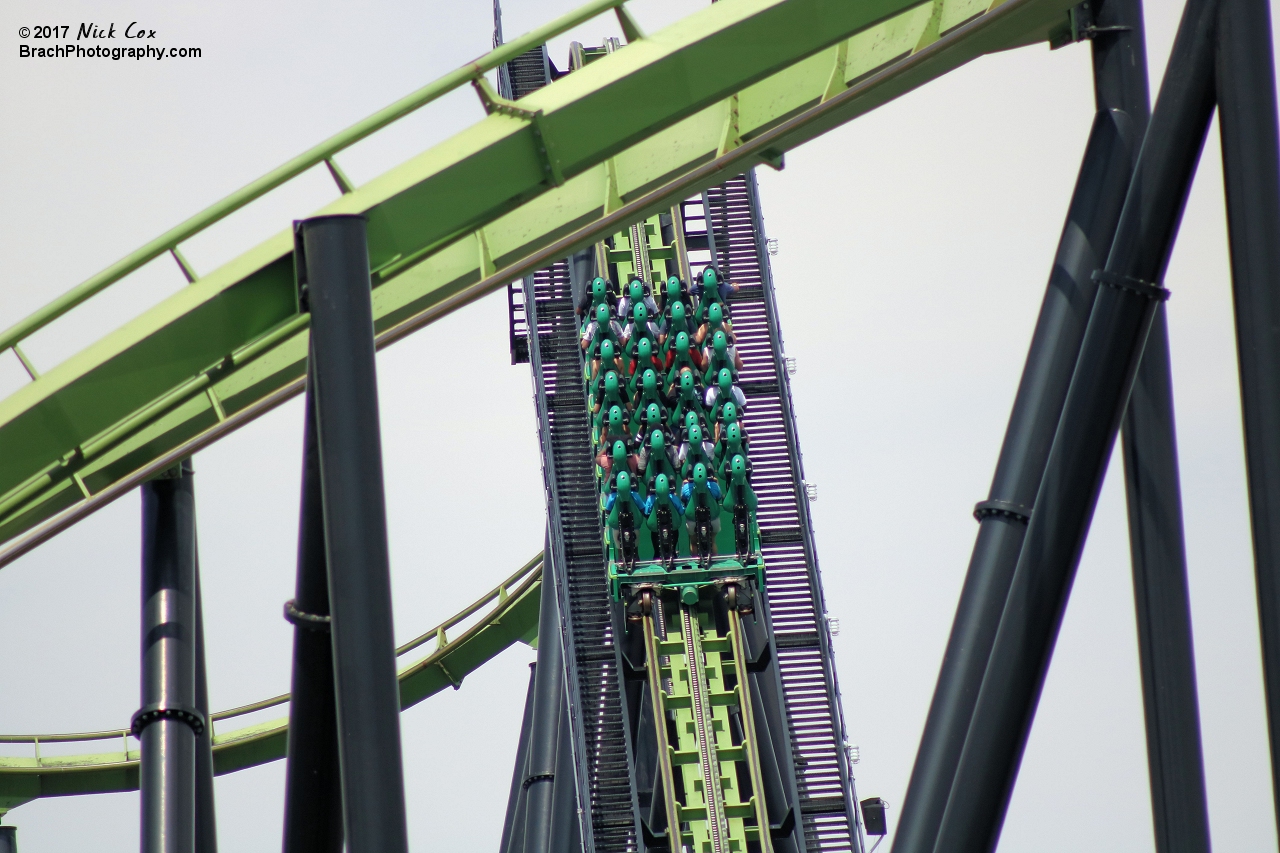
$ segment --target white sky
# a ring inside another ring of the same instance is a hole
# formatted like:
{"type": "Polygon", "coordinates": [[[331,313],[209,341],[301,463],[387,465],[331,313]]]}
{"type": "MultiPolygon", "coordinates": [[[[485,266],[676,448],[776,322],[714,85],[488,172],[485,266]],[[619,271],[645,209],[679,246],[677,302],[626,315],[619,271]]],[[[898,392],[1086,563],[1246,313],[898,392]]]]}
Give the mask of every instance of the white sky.
{"type": "MultiPolygon", "coordinates": [[[[1043,45],[980,60],[788,155],[785,172],[760,172],[765,220],[782,251],[774,260],[783,332],[800,371],[792,382],[809,479],[820,486],[814,516],[829,611],[843,623],[835,648],[848,728],[861,749],[858,795],[886,797],[894,826],[976,529],[971,506],[985,496],[1093,111],[1087,44],[1050,53],[1043,45]]],[[[0,6],[0,188],[0,327],[8,325],[195,212],[338,130],[487,50],[491,31],[490,3],[55,2],[13,0],[0,6]],[[18,60],[20,25],[134,22],[156,29],[160,45],[202,47],[200,60],[18,60]]],[[[379,363],[398,640],[410,638],[471,601],[542,547],[543,502],[528,368],[508,365],[505,298],[499,293],[382,352],[379,363]],[[490,503],[500,483],[523,511],[490,503]]],[[[1249,538],[1218,147],[1212,132],[1167,279],[1206,767],[1214,844],[1221,850],[1275,849],[1249,538]]],[[[1003,852],[1153,848],[1122,481],[1113,476],[1103,492],[999,849],[1003,852]]],[[[0,572],[0,732],[82,731],[124,726],[138,703],[138,500],[130,495],[0,572]]],[[[302,409],[296,400],[195,458],[212,703],[223,709],[288,690],[290,632],[279,611],[293,589],[302,409]]],[[[468,679],[462,690],[435,697],[402,716],[411,840],[416,851],[497,847],[532,651],[519,645],[468,679]]],[[[24,853],[137,850],[137,794],[36,801],[11,813],[24,853]]],[[[336,192],[325,174],[311,174],[186,246],[196,269],[205,272],[324,204],[336,192]]],[[[37,364],[46,368],[183,284],[164,258],[29,344],[37,364]]],[[[218,823],[223,850],[268,851],[279,847],[284,766],[279,763],[218,779],[218,823]]],[[[482,117],[473,95],[461,91],[338,159],[359,183],[482,117]]],[[[503,27],[509,39],[572,8],[576,0],[508,0],[503,27]]],[[[1152,80],[1159,83],[1181,3],[1147,4],[1152,80]]],[[[637,0],[635,15],[651,31],[687,12],[690,4],[637,0]]],[[[588,44],[618,33],[603,17],[572,35],[588,44]]],[[[0,359],[0,395],[17,386],[17,364],[0,359]]],[[[569,36],[552,43],[553,59],[563,65],[569,36]]]]}

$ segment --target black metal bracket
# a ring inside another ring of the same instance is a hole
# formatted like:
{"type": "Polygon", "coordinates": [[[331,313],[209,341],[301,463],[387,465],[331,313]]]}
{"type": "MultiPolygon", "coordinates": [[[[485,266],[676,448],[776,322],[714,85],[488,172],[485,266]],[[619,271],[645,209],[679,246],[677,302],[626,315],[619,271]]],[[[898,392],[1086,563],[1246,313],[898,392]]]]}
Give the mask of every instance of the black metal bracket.
{"type": "Polygon", "coordinates": [[[1003,517],[1019,521],[1024,524],[1028,524],[1030,520],[1032,509],[1012,502],[999,500],[986,500],[976,504],[973,513],[976,520],[980,522],[990,517],[1003,517]]]}
{"type": "Polygon", "coordinates": [[[300,628],[327,633],[331,631],[331,616],[308,613],[297,608],[294,599],[290,599],[283,605],[283,613],[285,620],[300,628]]]}
{"type": "Polygon", "coordinates": [[[1111,288],[1131,292],[1155,301],[1164,301],[1168,299],[1171,292],[1157,284],[1133,277],[1099,269],[1094,271],[1091,277],[1093,281],[1111,288]]]}
{"type": "Polygon", "coordinates": [[[205,717],[199,710],[188,706],[169,706],[157,703],[140,708],[132,717],[130,730],[135,738],[140,738],[143,730],[153,723],[165,719],[177,720],[188,725],[197,737],[205,731],[205,717]]]}

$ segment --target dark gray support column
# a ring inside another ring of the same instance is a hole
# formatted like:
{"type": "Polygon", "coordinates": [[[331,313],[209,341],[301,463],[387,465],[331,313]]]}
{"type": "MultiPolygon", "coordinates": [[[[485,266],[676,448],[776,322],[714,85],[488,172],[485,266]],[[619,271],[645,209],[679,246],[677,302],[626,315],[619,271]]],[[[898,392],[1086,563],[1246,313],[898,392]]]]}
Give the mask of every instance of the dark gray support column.
{"type": "Polygon", "coordinates": [[[145,853],[195,853],[196,741],[206,722],[196,708],[196,582],[195,515],[192,469],[189,459],[142,485],[142,708],[134,715],[132,729],[140,741],[141,849],[145,853]]]}
{"type": "Polygon", "coordinates": [[[1105,272],[1099,272],[1100,283],[1080,354],[979,695],[937,842],[937,851],[989,851],[995,849],[1065,606],[1111,451],[1159,300],[1167,294],[1156,284],[1163,276],[1213,109],[1213,35],[1217,0],[1189,0],[1177,35],[1162,89],[1127,197],[1105,272]]]}
{"type": "Polygon", "coordinates": [[[304,414],[304,453],[295,598],[285,606],[285,615],[295,626],[285,794],[284,853],[341,853],[343,845],[342,805],[332,647],[329,632],[329,604],[319,452],[315,421],[314,383],[309,381],[304,414]]]}
{"type": "Polygon", "coordinates": [[[17,853],[16,827],[12,826],[0,826],[0,853],[17,853]]]}
{"type": "MultiPolygon", "coordinates": [[[[1146,122],[1146,73],[1140,33],[1104,32],[1092,42],[1095,95],[1098,108],[1013,407],[988,499],[974,509],[980,525],[893,845],[893,853],[931,853],[1004,605],[1089,317],[1097,286],[1091,276],[1109,252],[1146,122]]],[[[1096,26],[1109,27],[1140,18],[1136,0],[1106,0],[1097,13],[1096,26]]]]}
{"type": "Polygon", "coordinates": [[[217,853],[216,815],[214,789],[214,769],[212,753],[213,724],[209,712],[209,707],[202,599],[197,548],[196,559],[195,600],[195,683],[196,709],[206,722],[204,728],[196,740],[195,771],[196,777],[195,786],[195,849],[196,853],[217,853]]]}
{"type": "MultiPolygon", "coordinates": [[[[1139,651],[1142,677],[1153,818],[1157,850],[1161,853],[1206,853],[1210,850],[1179,480],[1166,311],[1161,303],[1154,318],[1123,422],[1122,437],[1139,651]]],[[[1117,96],[1144,133],[1149,115],[1142,11],[1138,0],[1108,0],[1100,26],[1128,26],[1107,40],[1128,49],[1112,58],[1135,70],[1126,91],[1117,96]]],[[[1095,49],[1104,41],[1100,36],[1095,42],[1095,49]]]]}
{"type": "Polygon", "coordinates": [[[349,853],[408,853],[403,781],[389,563],[387,545],[366,224],[360,216],[325,216],[302,221],[297,227],[301,292],[311,313],[311,366],[320,457],[344,820],[349,853]]]}
{"type": "Polygon", "coordinates": [[[1218,32],[1217,81],[1236,318],[1249,494],[1276,812],[1280,818],[1280,186],[1276,96],[1269,6],[1266,0],[1222,0],[1218,32]]]}
{"type": "Polygon", "coordinates": [[[536,664],[530,664],[530,677],[517,749],[503,832],[498,853],[522,853],[524,848],[525,826],[525,816],[527,803],[526,790],[524,784],[534,702],[534,691],[536,680],[536,664]]]}
{"type": "Polygon", "coordinates": [[[529,743],[523,782],[527,798],[523,848],[526,853],[561,853],[571,841],[564,828],[556,825],[554,806],[558,789],[564,787],[556,777],[561,750],[561,716],[567,714],[563,653],[560,637],[559,603],[555,595],[543,595],[540,607],[539,642],[529,743]]]}
{"type": "Polygon", "coordinates": [[[1210,843],[1181,505],[1166,316],[1160,304],[1150,332],[1124,420],[1122,441],[1136,612],[1143,691],[1154,833],[1158,853],[1209,853],[1210,843]]]}

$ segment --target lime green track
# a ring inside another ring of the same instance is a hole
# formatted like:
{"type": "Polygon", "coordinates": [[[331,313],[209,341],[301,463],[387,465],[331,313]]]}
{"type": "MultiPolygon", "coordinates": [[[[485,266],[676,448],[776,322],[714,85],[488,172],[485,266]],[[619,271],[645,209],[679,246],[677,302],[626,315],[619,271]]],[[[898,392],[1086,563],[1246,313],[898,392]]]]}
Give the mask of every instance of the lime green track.
{"type": "MultiPolygon", "coordinates": [[[[424,657],[401,663],[399,670],[401,709],[408,708],[448,687],[460,687],[464,677],[518,641],[532,642],[536,638],[541,592],[542,558],[541,553],[496,588],[447,621],[396,650],[398,658],[412,658],[412,653],[425,645],[435,643],[424,657]]],[[[42,797],[126,791],[138,789],[139,743],[131,740],[127,729],[79,734],[41,735],[0,735],[0,744],[30,744],[31,757],[0,757],[0,814],[21,804],[42,797]],[[40,745],[71,742],[98,743],[101,748],[115,750],[96,754],[40,756],[40,745]]],[[[286,694],[264,701],[211,715],[215,725],[213,752],[216,774],[233,772],[284,758],[287,744],[287,716],[220,733],[218,723],[285,705],[290,697],[286,694]]]]}
{"type": "Polygon", "coordinates": [[[214,271],[195,271],[182,255],[181,244],[217,221],[309,169],[325,169],[334,177],[336,200],[321,210],[297,214],[356,213],[367,215],[376,334],[381,347],[531,270],[758,163],[781,166],[784,152],[986,53],[1051,39],[1068,26],[1068,0],[725,0],[650,35],[642,34],[620,0],[599,0],[452,73],[289,162],[123,259],[0,335],[0,350],[14,349],[33,379],[0,403],[0,566],[161,470],[300,392],[309,330],[294,295],[292,240],[287,229],[214,271]],[[43,374],[22,353],[22,341],[69,310],[167,252],[192,284],[43,374]],[[353,187],[335,158],[344,149],[452,90],[470,83],[487,109],[487,118],[361,187],[353,187]],[[619,17],[630,44],[514,104],[495,97],[483,75],[526,50],[612,9],[619,17]]]}

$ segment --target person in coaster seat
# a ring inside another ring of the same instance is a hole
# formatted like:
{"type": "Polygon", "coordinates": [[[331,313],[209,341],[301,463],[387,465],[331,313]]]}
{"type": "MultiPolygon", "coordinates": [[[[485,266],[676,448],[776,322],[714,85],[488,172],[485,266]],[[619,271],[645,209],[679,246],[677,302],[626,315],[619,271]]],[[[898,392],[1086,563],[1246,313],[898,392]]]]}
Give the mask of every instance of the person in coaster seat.
{"type": "Polygon", "coordinates": [[[704,270],[697,283],[691,288],[693,296],[698,299],[698,308],[695,317],[696,322],[700,325],[706,320],[707,313],[711,305],[720,304],[726,318],[729,314],[726,301],[730,295],[738,290],[738,286],[726,281],[721,280],[713,266],[708,266],[704,270]]]}
{"type": "Polygon", "coordinates": [[[696,387],[696,383],[693,372],[686,369],[680,374],[678,388],[673,403],[669,422],[673,430],[682,428],[688,412],[694,412],[701,422],[706,422],[706,413],[696,387]]]}
{"type": "Polygon", "coordinates": [[[634,358],[638,343],[644,340],[649,340],[652,346],[658,345],[659,327],[649,319],[651,315],[644,304],[637,304],[632,312],[630,321],[624,329],[623,334],[623,339],[625,343],[625,352],[628,358],[634,358]]]}
{"type": "MultiPolygon", "coordinates": [[[[731,400],[725,402],[718,410],[716,419],[712,423],[712,437],[713,443],[719,444],[728,426],[733,423],[740,423],[739,412],[736,403],[731,400]]],[[[743,440],[747,440],[745,427],[741,427],[743,440]]]]}
{"type": "Polygon", "coordinates": [[[648,294],[648,289],[641,280],[634,278],[627,286],[626,291],[617,304],[617,316],[621,318],[632,316],[636,304],[644,304],[650,317],[656,319],[659,315],[659,310],[655,300],[648,294]]]}
{"type": "Polygon", "coordinates": [[[659,390],[657,376],[653,369],[649,368],[644,371],[640,384],[637,388],[632,399],[632,426],[637,426],[651,404],[656,404],[665,417],[668,410],[668,404],[666,399],[659,390]]]}
{"type": "MultiPolygon", "coordinates": [[[[749,441],[738,422],[734,421],[728,424],[715,446],[713,457],[715,464],[715,472],[721,481],[727,481],[727,470],[734,456],[740,455],[749,460],[749,441]]],[[[750,470],[748,461],[748,475],[750,470]]]]}
{"type": "Polygon", "coordinates": [[[646,526],[650,531],[654,554],[666,564],[670,565],[678,554],[679,520],[683,518],[685,508],[679,497],[671,490],[671,479],[665,474],[658,474],[645,504],[646,526]]]}
{"type": "Polygon", "coordinates": [[[703,352],[706,368],[704,379],[705,384],[712,385],[716,380],[721,369],[729,369],[732,377],[736,379],[742,363],[728,345],[728,338],[723,330],[718,330],[711,339],[710,344],[703,352]]]}
{"type": "Polygon", "coordinates": [[[677,455],[674,447],[668,444],[665,431],[658,427],[649,432],[643,447],[637,457],[637,472],[642,472],[647,493],[651,493],[659,476],[665,476],[670,481],[676,481],[676,463],[677,455]]]}
{"type": "Polygon", "coordinates": [[[624,414],[630,410],[630,402],[624,397],[617,372],[610,370],[605,373],[603,382],[598,385],[592,405],[593,424],[597,429],[602,426],[605,415],[615,406],[620,407],[624,410],[624,414]]]}
{"type": "Polygon", "coordinates": [[[723,304],[717,303],[709,307],[706,316],[706,320],[698,328],[693,341],[699,346],[706,346],[717,332],[721,331],[725,333],[732,357],[736,359],[736,343],[731,323],[726,317],[723,304]]]}
{"type": "Polygon", "coordinates": [[[721,528],[720,518],[722,497],[720,488],[716,481],[709,478],[707,466],[701,463],[694,466],[691,479],[683,484],[680,495],[685,507],[684,515],[692,553],[704,558],[709,558],[715,556],[715,539],[721,528]],[[705,549],[699,547],[698,516],[700,510],[705,510],[709,524],[709,535],[704,539],[705,549]]]}
{"type": "Polygon", "coordinates": [[[714,451],[714,447],[710,442],[705,440],[701,427],[696,423],[692,423],[688,427],[685,440],[678,451],[676,459],[680,469],[682,480],[687,481],[690,477],[693,469],[699,465],[703,465],[709,474],[712,470],[712,455],[714,451]]]}
{"type": "Polygon", "coordinates": [[[696,376],[700,376],[703,366],[700,353],[691,345],[689,335],[685,332],[681,332],[676,336],[674,346],[668,350],[666,361],[668,371],[665,384],[669,387],[667,392],[669,396],[673,393],[675,383],[683,369],[692,370],[696,376]]]}
{"type": "Polygon", "coordinates": [[[674,275],[668,278],[665,284],[664,296],[662,309],[664,319],[669,318],[672,305],[677,302],[683,302],[686,306],[690,304],[690,297],[686,283],[674,275]]]}
{"type": "Polygon", "coordinates": [[[616,488],[607,495],[605,504],[606,522],[616,548],[620,551],[622,562],[629,567],[635,561],[637,554],[638,530],[645,519],[644,508],[645,504],[638,493],[633,490],[630,473],[621,470],[616,477],[616,488]]]}
{"type": "Polygon", "coordinates": [[[587,322],[596,315],[595,307],[601,304],[608,306],[610,303],[609,292],[611,288],[610,283],[603,278],[597,276],[586,289],[575,306],[575,312],[581,324],[587,322]]]}
{"type": "Polygon", "coordinates": [[[621,442],[625,450],[626,444],[630,439],[622,410],[620,406],[615,405],[610,408],[604,427],[599,436],[597,446],[598,450],[597,463],[604,471],[606,477],[611,475],[613,462],[612,453],[615,444],[621,442]]]}
{"type": "Polygon", "coordinates": [[[736,505],[744,505],[752,512],[756,511],[758,504],[758,499],[748,480],[747,462],[744,456],[740,454],[735,454],[730,461],[727,471],[727,485],[724,489],[723,509],[731,513],[736,505]]]}
{"type": "Polygon", "coordinates": [[[633,397],[637,392],[638,384],[642,379],[644,372],[649,369],[654,370],[657,376],[663,375],[665,371],[662,362],[656,357],[655,352],[657,348],[649,338],[641,338],[635,349],[634,355],[628,364],[629,377],[628,388],[633,397]]]}
{"type": "Polygon", "coordinates": [[[675,343],[675,338],[682,332],[692,337],[696,332],[688,316],[688,310],[684,302],[677,300],[668,309],[660,338],[660,354],[663,359],[667,358],[669,352],[675,343]]]}
{"type": "Polygon", "coordinates": [[[590,379],[589,390],[589,396],[593,396],[598,392],[598,387],[602,382],[605,374],[609,371],[616,371],[621,377],[623,363],[621,358],[616,354],[613,341],[606,340],[600,344],[599,358],[591,362],[589,374],[590,379]]]}
{"type": "Polygon", "coordinates": [[[733,383],[733,378],[730,370],[725,368],[720,370],[716,378],[716,385],[709,387],[705,396],[705,406],[709,419],[713,421],[719,420],[721,416],[721,407],[728,402],[734,402],[739,416],[744,409],[746,402],[744,394],[740,388],[733,383]]]}
{"type": "Polygon", "coordinates": [[[596,305],[594,318],[584,326],[581,335],[581,346],[586,356],[592,363],[593,375],[599,365],[601,345],[606,341],[611,341],[615,355],[621,353],[622,326],[612,318],[607,304],[596,305]]]}
{"type": "Polygon", "coordinates": [[[740,454],[734,454],[729,467],[729,479],[725,488],[722,509],[732,518],[735,546],[735,550],[740,558],[745,558],[751,550],[751,516],[757,511],[758,499],[748,480],[746,458],[740,454]]]}

